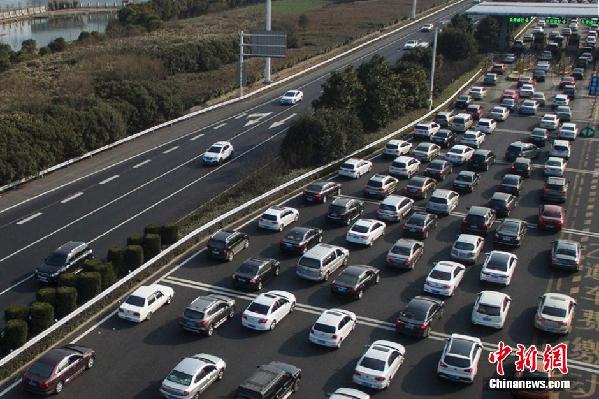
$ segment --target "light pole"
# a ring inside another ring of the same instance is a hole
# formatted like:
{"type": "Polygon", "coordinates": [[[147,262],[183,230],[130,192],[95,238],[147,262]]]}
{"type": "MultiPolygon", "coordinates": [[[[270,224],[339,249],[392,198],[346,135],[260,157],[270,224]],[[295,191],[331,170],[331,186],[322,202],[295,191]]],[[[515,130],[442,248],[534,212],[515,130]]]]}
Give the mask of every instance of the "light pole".
{"type": "Polygon", "coordinates": [[[411,18],[413,19],[417,18],[416,17],[417,1],[418,0],[414,0],[412,1],[411,18]]]}
{"type": "Polygon", "coordinates": [[[433,104],[434,77],[435,73],[436,53],[437,43],[438,29],[439,28],[435,27],[433,42],[432,57],[431,67],[430,80],[430,86],[429,107],[429,111],[432,110],[433,104]]]}
{"type": "MultiPolygon", "coordinates": [[[[271,31],[271,0],[266,0],[265,5],[265,31],[271,31]]],[[[270,56],[265,58],[264,77],[264,83],[269,84],[271,83],[271,60],[270,56]]]]}

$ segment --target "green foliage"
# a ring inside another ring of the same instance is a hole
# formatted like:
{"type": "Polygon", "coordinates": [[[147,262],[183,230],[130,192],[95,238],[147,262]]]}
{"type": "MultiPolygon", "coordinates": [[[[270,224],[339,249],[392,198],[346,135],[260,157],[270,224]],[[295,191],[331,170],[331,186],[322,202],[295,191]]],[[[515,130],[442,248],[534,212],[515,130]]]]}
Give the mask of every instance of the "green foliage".
{"type": "Polygon", "coordinates": [[[177,225],[173,224],[168,224],[163,226],[160,233],[161,239],[162,244],[168,246],[173,244],[179,240],[179,229],[177,225]]]}
{"type": "Polygon", "coordinates": [[[37,43],[34,39],[29,39],[22,42],[20,53],[26,54],[24,53],[33,54],[36,52],[37,48],[37,43]]]}
{"type": "Polygon", "coordinates": [[[308,28],[309,24],[309,19],[305,14],[301,14],[298,18],[298,27],[299,25],[300,29],[305,30],[308,28]]]}
{"type": "Polygon", "coordinates": [[[132,235],[134,236],[129,236],[127,239],[127,245],[142,245],[143,243],[143,236],[141,235],[132,235]]]}
{"type": "Polygon", "coordinates": [[[73,311],[77,308],[77,303],[78,293],[76,288],[70,286],[68,287],[58,287],[56,291],[56,302],[55,306],[56,318],[59,319],[67,315],[73,311]]]}
{"type": "Polygon", "coordinates": [[[438,50],[446,59],[455,60],[459,60],[477,56],[478,49],[474,38],[471,34],[455,28],[447,28],[438,37],[438,50]]]}
{"type": "Polygon", "coordinates": [[[450,22],[449,27],[454,28],[466,33],[471,33],[472,31],[472,25],[470,19],[464,14],[455,14],[452,18],[450,22]]]}
{"type": "Polygon", "coordinates": [[[107,255],[107,261],[113,265],[113,269],[118,278],[122,277],[127,274],[128,269],[126,267],[124,259],[125,249],[117,246],[112,246],[114,247],[109,248],[107,255]]]}
{"type": "Polygon", "coordinates": [[[362,105],[364,100],[365,90],[357,76],[355,69],[351,66],[342,71],[334,71],[323,85],[323,91],[320,97],[312,102],[313,107],[317,109],[325,107],[329,108],[340,109],[351,111],[357,111],[362,105]]]}
{"type": "Polygon", "coordinates": [[[63,273],[59,275],[58,282],[58,286],[67,287],[76,287],[76,274],[67,272],[68,273],[63,273]]]}
{"type": "Polygon", "coordinates": [[[96,269],[102,265],[102,261],[98,259],[89,259],[84,261],[83,266],[83,271],[86,272],[92,272],[99,271],[96,269]]]}
{"type": "Polygon", "coordinates": [[[2,344],[2,353],[5,354],[9,353],[11,351],[20,347],[26,343],[29,332],[28,325],[26,321],[18,319],[14,319],[7,321],[3,331],[2,344]]]}
{"type": "Polygon", "coordinates": [[[27,321],[29,317],[29,307],[19,304],[15,304],[7,307],[4,311],[4,320],[6,321],[18,319],[27,321]]]}
{"type": "Polygon", "coordinates": [[[36,301],[39,302],[43,302],[48,303],[54,306],[56,303],[56,288],[52,287],[47,287],[39,289],[36,293],[36,301]]]}
{"type": "Polygon", "coordinates": [[[48,47],[53,53],[60,52],[64,51],[66,47],[66,42],[64,38],[60,37],[55,39],[48,44],[48,47]]]}
{"type": "Polygon", "coordinates": [[[150,259],[154,257],[160,253],[161,249],[161,236],[158,234],[145,234],[143,242],[143,249],[144,255],[146,259],[150,259]]]}
{"type": "Polygon", "coordinates": [[[150,234],[160,234],[161,231],[163,226],[158,224],[149,224],[144,227],[144,236],[150,234]]]}
{"type": "Polygon", "coordinates": [[[47,47],[44,47],[40,48],[38,53],[40,57],[41,56],[44,56],[48,54],[50,54],[53,52],[47,47]]]}
{"type": "Polygon", "coordinates": [[[77,39],[78,42],[83,42],[89,40],[89,39],[91,36],[90,32],[86,31],[82,31],[79,35],[77,39]]]}
{"type": "Polygon", "coordinates": [[[184,73],[194,73],[218,69],[223,65],[234,62],[238,59],[239,49],[237,39],[229,38],[231,39],[218,39],[193,43],[185,43],[157,48],[155,51],[155,56],[162,61],[163,65],[169,74],[184,73]]]}
{"type": "Polygon", "coordinates": [[[125,252],[125,264],[128,270],[133,270],[141,266],[144,262],[144,253],[142,245],[127,245],[125,252]]]}
{"type": "Polygon", "coordinates": [[[80,304],[84,303],[93,298],[101,292],[101,277],[100,273],[96,272],[82,272],[77,275],[77,285],[78,299],[80,304]]]}
{"type": "Polygon", "coordinates": [[[31,304],[30,311],[29,330],[32,337],[42,332],[51,326],[54,322],[54,307],[50,303],[42,302],[34,302],[31,304]]]}
{"type": "Polygon", "coordinates": [[[100,261],[94,260],[87,260],[84,265],[84,272],[95,272],[100,274],[101,278],[101,289],[104,290],[112,285],[116,280],[116,275],[112,263],[109,262],[105,263],[100,261]]]}
{"type": "Polygon", "coordinates": [[[499,40],[500,34],[500,26],[497,18],[489,16],[481,20],[475,31],[474,36],[478,44],[479,51],[488,52],[494,52],[500,50],[500,44],[499,40]]]}

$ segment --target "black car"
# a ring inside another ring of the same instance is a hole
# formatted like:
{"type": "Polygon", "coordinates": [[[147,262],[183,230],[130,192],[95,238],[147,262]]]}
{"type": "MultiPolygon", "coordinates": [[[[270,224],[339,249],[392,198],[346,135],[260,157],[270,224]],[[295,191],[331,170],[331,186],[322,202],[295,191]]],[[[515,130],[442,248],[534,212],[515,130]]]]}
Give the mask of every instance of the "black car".
{"type": "Polygon", "coordinates": [[[529,140],[530,142],[538,147],[544,147],[546,143],[548,136],[547,129],[546,129],[538,127],[534,128],[530,135],[529,140]]]}
{"type": "Polygon", "coordinates": [[[293,254],[302,254],[304,253],[318,243],[322,242],[322,230],[317,228],[305,227],[293,227],[280,242],[280,251],[293,254]]]}
{"type": "Polygon", "coordinates": [[[468,162],[468,168],[475,171],[489,171],[490,166],[494,164],[496,159],[495,155],[492,151],[484,149],[478,149],[474,151],[474,152],[471,158],[468,162]]]}
{"type": "Polygon", "coordinates": [[[289,364],[276,361],[273,361],[267,364],[259,366],[252,376],[242,383],[237,389],[233,397],[235,399],[271,399],[286,398],[299,390],[299,384],[301,380],[301,369],[289,364]]]}
{"type": "Polygon", "coordinates": [[[424,171],[424,175],[432,178],[438,181],[444,180],[444,178],[452,173],[452,164],[446,160],[435,159],[429,163],[424,171]]]}
{"type": "Polygon", "coordinates": [[[363,202],[356,199],[348,198],[340,198],[335,199],[330,205],[326,218],[327,222],[334,223],[338,223],[346,225],[350,225],[353,221],[358,219],[362,214],[364,210],[363,202]]]}
{"type": "Polygon", "coordinates": [[[303,196],[304,200],[308,202],[319,203],[324,203],[331,199],[335,196],[341,194],[341,184],[335,182],[329,181],[320,181],[309,184],[303,191],[303,196]]]}
{"type": "Polygon", "coordinates": [[[524,221],[517,219],[504,219],[503,221],[497,229],[495,233],[494,240],[494,244],[509,246],[514,247],[519,247],[522,243],[522,241],[527,231],[527,225],[524,221]]]}
{"type": "Polygon", "coordinates": [[[513,163],[511,167],[511,173],[514,174],[519,175],[523,177],[529,177],[532,173],[533,168],[532,167],[532,162],[529,158],[518,157],[513,163]]]}
{"type": "Polygon", "coordinates": [[[505,157],[506,161],[513,162],[516,158],[521,157],[532,159],[536,158],[540,154],[540,150],[535,144],[518,141],[509,145],[506,150],[505,157]]]}
{"type": "Polygon", "coordinates": [[[536,82],[544,82],[546,77],[546,73],[545,71],[540,69],[537,69],[533,71],[533,78],[534,78],[536,82]]]}
{"type": "Polygon", "coordinates": [[[365,290],[371,286],[377,284],[380,280],[380,273],[378,268],[366,265],[353,265],[345,268],[331,284],[331,291],[336,295],[358,299],[362,298],[365,290]]]}
{"type": "Polygon", "coordinates": [[[511,212],[517,204],[517,199],[514,195],[502,192],[495,192],[490,199],[487,204],[489,208],[493,209],[498,217],[508,217],[511,212]]]}
{"type": "Polygon", "coordinates": [[[421,212],[417,212],[412,214],[406,222],[403,227],[403,232],[402,236],[408,238],[424,239],[428,238],[430,232],[437,226],[438,220],[438,215],[421,212]]]}
{"type": "Polygon", "coordinates": [[[497,190],[503,192],[515,195],[515,196],[519,196],[522,186],[523,179],[521,176],[513,174],[505,174],[500,184],[498,185],[497,190]]]}
{"type": "Polygon", "coordinates": [[[280,272],[280,262],[275,259],[249,258],[243,262],[232,276],[234,286],[239,287],[256,290],[261,290],[264,283],[274,277],[278,276],[280,272]]]}
{"type": "Polygon", "coordinates": [[[494,210],[490,208],[478,206],[471,206],[462,222],[461,229],[462,233],[466,233],[486,236],[492,228],[493,224],[497,218],[494,210]]]}
{"type": "Polygon", "coordinates": [[[428,197],[437,187],[437,181],[429,177],[417,176],[413,176],[407,183],[403,188],[404,195],[414,199],[424,199],[428,197]]]}
{"type": "Polygon", "coordinates": [[[547,202],[555,202],[562,203],[567,200],[567,195],[569,183],[567,179],[563,177],[547,177],[543,188],[542,195],[542,199],[547,202]]]}
{"type": "Polygon", "coordinates": [[[448,148],[454,144],[456,140],[457,136],[452,130],[446,129],[441,129],[434,133],[430,137],[430,141],[444,148],[448,148]]]}
{"type": "Polygon", "coordinates": [[[452,186],[455,191],[462,192],[472,192],[479,183],[480,179],[479,175],[475,172],[471,171],[461,171],[457,176],[453,182],[452,186]]]}
{"type": "Polygon", "coordinates": [[[471,104],[473,100],[472,100],[471,96],[467,95],[461,95],[456,99],[455,104],[455,108],[460,109],[464,109],[464,110],[471,104]]]}
{"type": "Polygon", "coordinates": [[[246,233],[229,230],[220,230],[209,239],[207,245],[207,254],[209,258],[220,259],[228,261],[232,261],[234,256],[241,251],[249,247],[249,237],[246,233]]]}
{"type": "Polygon", "coordinates": [[[575,78],[578,82],[578,80],[583,80],[584,78],[584,69],[582,68],[574,68],[571,74],[571,76],[575,78]]]}
{"type": "Polygon", "coordinates": [[[71,241],[62,245],[54,251],[47,257],[43,261],[35,270],[34,274],[39,283],[44,284],[57,283],[60,274],[67,272],[73,272],[80,268],[84,261],[93,258],[93,253],[91,248],[85,242],[71,241]]]}
{"type": "Polygon", "coordinates": [[[401,312],[396,320],[396,332],[404,334],[419,337],[428,337],[434,322],[442,317],[444,310],[444,303],[442,300],[424,296],[417,296],[412,298],[405,309],[401,312]]]}

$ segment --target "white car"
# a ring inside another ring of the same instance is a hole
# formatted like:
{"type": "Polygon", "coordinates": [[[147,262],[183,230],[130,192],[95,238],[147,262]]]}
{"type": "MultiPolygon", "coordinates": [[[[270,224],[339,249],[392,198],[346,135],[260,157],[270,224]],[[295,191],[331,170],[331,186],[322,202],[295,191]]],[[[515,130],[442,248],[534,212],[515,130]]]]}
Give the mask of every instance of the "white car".
{"type": "Polygon", "coordinates": [[[413,49],[417,47],[417,40],[409,40],[407,41],[406,41],[403,47],[403,49],[413,49]]]}
{"type": "Polygon", "coordinates": [[[544,176],[554,176],[563,177],[564,175],[567,163],[565,159],[558,157],[549,157],[546,161],[544,165],[544,176]]]}
{"type": "Polygon", "coordinates": [[[409,178],[414,175],[418,172],[421,164],[419,160],[415,158],[407,156],[400,156],[395,158],[388,169],[390,175],[401,177],[405,177],[404,176],[409,178]]]}
{"type": "Polygon", "coordinates": [[[429,140],[431,136],[439,131],[441,127],[438,123],[434,122],[427,122],[425,123],[419,123],[415,125],[414,130],[414,138],[429,140]]]}
{"type": "Polygon", "coordinates": [[[352,243],[370,246],[379,238],[384,235],[386,225],[384,222],[374,219],[360,219],[354,223],[346,235],[346,241],[352,243]]]}
{"type": "Polygon", "coordinates": [[[460,234],[452,246],[451,251],[451,260],[460,261],[466,263],[475,263],[481,253],[484,246],[484,238],[477,235],[467,234],[460,234]]]}
{"type": "Polygon", "coordinates": [[[242,326],[252,329],[261,331],[274,330],[277,324],[284,318],[294,310],[296,303],[296,297],[291,293],[284,291],[271,291],[259,294],[248,306],[244,311],[242,315],[242,326]]]}
{"type": "Polygon", "coordinates": [[[303,92],[299,90],[289,90],[281,97],[279,101],[281,105],[293,105],[303,100],[303,92]]]}
{"type": "Polygon", "coordinates": [[[528,98],[532,96],[535,91],[534,85],[530,84],[524,84],[520,87],[519,92],[520,97],[524,98],[528,98]]]}
{"type": "Polygon", "coordinates": [[[369,172],[372,170],[372,162],[364,159],[351,158],[344,162],[341,166],[338,172],[339,175],[356,179],[369,172]]]}
{"type": "Polygon", "coordinates": [[[487,256],[483,264],[480,275],[480,280],[483,281],[500,284],[507,286],[510,284],[516,267],[518,259],[515,254],[508,252],[493,250],[487,256]]]}
{"type": "Polygon", "coordinates": [[[299,211],[295,208],[279,206],[273,206],[264,212],[259,219],[258,226],[264,229],[281,231],[287,226],[299,219],[299,211]]]}
{"type": "Polygon", "coordinates": [[[559,129],[557,138],[559,139],[570,140],[574,140],[577,138],[578,132],[578,128],[577,128],[575,123],[566,122],[562,124],[562,125],[559,129]]]}
{"type": "Polygon", "coordinates": [[[120,318],[130,321],[138,323],[146,320],[150,320],[151,316],[163,305],[171,303],[174,295],[174,290],[170,287],[157,284],[153,284],[148,286],[142,286],[138,288],[132,293],[128,297],[120,306],[117,313],[120,318]]]}
{"type": "Polygon", "coordinates": [[[575,299],[567,295],[558,293],[546,293],[540,297],[534,322],[535,328],[548,332],[562,334],[568,334],[571,330],[576,304],[575,299]]]}
{"type": "Polygon", "coordinates": [[[535,26],[532,31],[533,34],[540,33],[544,33],[544,29],[543,26],[535,26]]]}
{"type": "Polygon", "coordinates": [[[460,141],[460,144],[472,147],[476,149],[480,148],[483,142],[485,141],[486,135],[480,131],[471,130],[467,130],[460,141]]]}
{"type": "Polygon", "coordinates": [[[533,100],[527,99],[522,102],[519,107],[519,112],[520,114],[529,115],[536,115],[539,105],[537,102],[533,100]]]}
{"type": "Polygon", "coordinates": [[[406,350],[403,345],[391,341],[381,340],[377,340],[370,345],[366,351],[358,361],[352,376],[353,382],[370,388],[379,389],[384,389],[388,387],[391,381],[404,362],[406,350]]]}
{"type": "Polygon", "coordinates": [[[402,140],[391,140],[386,143],[384,150],[384,154],[388,156],[393,156],[395,157],[409,154],[412,148],[412,144],[410,142],[402,140]]]}
{"type": "Polygon", "coordinates": [[[570,100],[567,94],[556,94],[553,99],[552,101],[552,105],[553,107],[562,106],[567,106],[570,104],[570,100]]]}
{"type": "Polygon", "coordinates": [[[357,318],[356,314],[347,310],[339,309],[330,309],[324,311],[319,317],[309,332],[309,341],[315,344],[329,347],[340,348],[342,343],[354,329],[357,322],[357,318]]]}
{"type": "Polygon", "coordinates": [[[419,143],[413,151],[412,155],[416,158],[420,160],[425,162],[429,162],[438,156],[440,152],[440,146],[436,144],[424,142],[423,143],[419,143]]]}
{"type": "Polygon", "coordinates": [[[546,72],[548,72],[551,66],[550,61],[538,61],[536,64],[534,69],[542,70],[546,72]]]}
{"type": "Polygon", "coordinates": [[[545,114],[542,118],[540,122],[540,127],[543,128],[550,130],[554,130],[558,128],[559,126],[559,118],[554,114],[545,114]]]}
{"type": "Polygon", "coordinates": [[[506,107],[499,106],[495,106],[491,109],[490,114],[491,118],[497,121],[504,121],[509,117],[510,113],[509,109],[506,107]]]}
{"type": "Polygon", "coordinates": [[[499,329],[503,328],[509,312],[511,302],[511,298],[506,294],[495,291],[481,291],[478,295],[472,309],[471,320],[473,324],[481,325],[499,329]]]}
{"type": "Polygon", "coordinates": [[[215,382],[223,378],[226,364],[223,360],[215,356],[208,354],[198,354],[185,358],[179,362],[163,381],[159,392],[167,399],[175,398],[179,399],[196,398],[215,382]]]}
{"type": "Polygon", "coordinates": [[[424,24],[420,29],[421,32],[431,32],[434,26],[433,24],[429,23],[428,24],[424,24]]]}
{"type": "Polygon", "coordinates": [[[430,45],[431,44],[427,41],[423,40],[418,40],[416,46],[418,48],[428,48],[430,45]]]}
{"type": "Polygon", "coordinates": [[[482,132],[486,134],[491,134],[495,130],[497,126],[497,122],[493,119],[489,118],[480,118],[477,124],[477,129],[482,132]]]}
{"type": "Polygon", "coordinates": [[[329,399],[371,399],[371,396],[361,391],[351,388],[337,388],[334,392],[330,394],[329,399]]]}
{"type": "Polygon", "coordinates": [[[485,96],[486,98],[487,90],[485,87],[480,86],[475,86],[470,89],[469,94],[473,99],[478,100],[482,100],[485,96]]]}
{"type": "Polygon", "coordinates": [[[455,210],[458,205],[459,201],[459,194],[455,191],[443,189],[435,189],[433,192],[426,205],[426,212],[438,214],[444,214],[448,215],[455,210]]]}
{"type": "Polygon", "coordinates": [[[465,266],[459,263],[450,261],[441,261],[436,263],[427,276],[424,285],[424,291],[428,293],[450,297],[454,294],[456,290],[463,278],[465,273],[465,266]]]}
{"type": "Polygon", "coordinates": [[[478,365],[483,349],[482,341],[478,338],[454,333],[446,341],[438,366],[437,373],[440,377],[453,381],[460,381],[470,383],[474,381],[478,371],[478,365]]]}
{"type": "Polygon", "coordinates": [[[224,162],[233,158],[234,154],[234,149],[231,143],[227,141],[219,141],[214,143],[210,148],[206,150],[202,157],[203,162],[210,165],[215,164],[220,164],[224,162]]]}
{"type": "Polygon", "coordinates": [[[474,149],[468,146],[464,145],[453,145],[448,151],[445,156],[445,160],[455,164],[462,164],[469,161],[474,153],[474,149]]]}

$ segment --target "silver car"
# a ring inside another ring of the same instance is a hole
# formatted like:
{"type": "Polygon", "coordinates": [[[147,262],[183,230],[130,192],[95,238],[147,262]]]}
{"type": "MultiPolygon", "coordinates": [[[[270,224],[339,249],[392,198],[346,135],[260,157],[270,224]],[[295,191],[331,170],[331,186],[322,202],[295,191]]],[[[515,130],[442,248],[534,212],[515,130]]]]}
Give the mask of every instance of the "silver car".
{"type": "Polygon", "coordinates": [[[551,266],[557,268],[569,270],[575,270],[577,271],[581,269],[582,248],[578,242],[570,240],[559,239],[554,241],[551,250],[551,266]]]}
{"type": "Polygon", "coordinates": [[[190,357],[184,358],[169,374],[163,381],[160,390],[161,395],[169,399],[179,399],[196,398],[216,381],[222,380],[226,366],[225,362],[221,359],[215,356],[208,354],[197,354],[190,357]]]}
{"type": "Polygon", "coordinates": [[[567,334],[571,331],[573,318],[576,305],[576,301],[571,297],[567,295],[558,293],[546,293],[540,297],[537,310],[534,321],[535,328],[548,332],[560,334],[567,334]]]}

